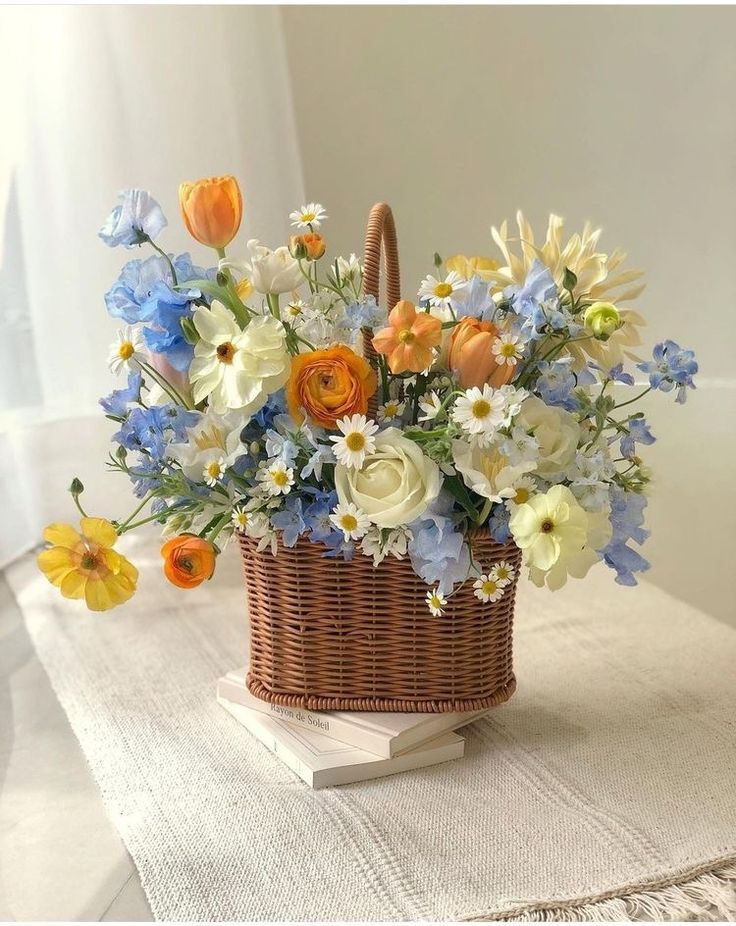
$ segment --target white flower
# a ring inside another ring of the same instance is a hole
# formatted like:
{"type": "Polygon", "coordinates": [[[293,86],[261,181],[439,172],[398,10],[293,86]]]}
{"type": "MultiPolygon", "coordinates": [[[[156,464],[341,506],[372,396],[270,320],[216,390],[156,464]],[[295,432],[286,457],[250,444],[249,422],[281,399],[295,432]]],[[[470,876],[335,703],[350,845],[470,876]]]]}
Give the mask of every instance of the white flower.
{"type": "Polygon", "coordinates": [[[513,498],[516,493],[516,486],[521,476],[534,468],[534,463],[521,463],[514,466],[498,447],[487,447],[457,439],[452,441],[452,452],[454,464],[466,485],[477,494],[498,503],[507,498],[513,498]]]}
{"type": "Polygon", "coordinates": [[[615,468],[611,462],[607,447],[595,446],[586,452],[578,449],[573,462],[566,472],[566,477],[570,482],[570,489],[583,507],[588,511],[599,511],[609,503],[609,486],[611,479],[615,472],[615,468]]]}
{"type": "Polygon", "coordinates": [[[442,401],[439,396],[434,390],[423,395],[419,400],[419,407],[423,413],[418,418],[419,423],[435,419],[440,412],[442,405],[442,401]]]}
{"type": "Polygon", "coordinates": [[[430,305],[440,308],[446,308],[450,306],[450,301],[466,288],[467,283],[456,271],[451,271],[443,281],[429,275],[422,281],[418,294],[419,300],[428,300],[430,305]]]}
{"type": "Polygon", "coordinates": [[[200,337],[195,347],[190,373],[195,404],[208,397],[210,406],[219,414],[224,414],[227,409],[240,409],[246,414],[253,414],[265,404],[269,395],[285,384],[290,371],[290,356],[286,347],[284,326],[281,321],[271,316],[259,316],[252,318],[245,329],[241,330],[233,316],[223,304],[215,300],[210,308],[198,307],[192,319],[200,337]]]}
{"type": "Polygon", "coordinates": [[[247,510],[243,506],[238,506],[232,510],[231,520],[234,528],[238,533],[245,533],[253,517],[253,513],[247,510]]]}
{"type": "Polygon", "coordinates": [[[337,258],[337,267],[341,280],[354,279],[362,273],[362,268],[358,259],[354,253],[351,253],[348,260],[341,256],[337,258]]]}
{"type": "Polygon", "coordinates": [[[537,469],[538,474],[545,478],[557,476],[566,470],[574,458],[580,438],[580,427],[574,416],[561,408],[548,406],[535,395],[524,401],[515,422],[527,432],[531,432],[538,442],[540,451],[537,469]]]}
{"type": "Polygon", "coordinates": [[[501,452],[507,456],[512,464],[517,465],[521,463],[536,463],[539,457],[539,442],[534,436],[529,434],[521,427],[514,425],[509,436],[502,440],[500,446],[501,452]]]}
{"type": "Polygon", "coordinates": [[[524,475],[513,481],[511,487],[513,490],[514,494],[509,496],[505,503],[507,510],[512,514],[520,504],[524,504],[537,492],[537,484],[532,476],[524,475]]]}
{"type": "Polygon", "coordinates": [[[491,437],[504,420],[506,403],[504,396],[499,390],[493,390],[490,385],[484,384],[482,388],[474,387],[469,389],[455,401],[452,416],[455,422],[472,435],[482,435],[486,438],[491,437]]]}
{"type": "Polygon", "coordinates": [[[484,574],[473,583],[474,594],[479,600],[485,603],[494,602],[498,601],[504,594],[504,586],[491,574],[484,574]]]}
{"type": "Polygon", "coordinates": [[[519,506],[510,518],[509,527],[516,543],[522,550],[525,564],[547,573],[557,563],[575,559],[586,546],[589,527],[588,516],[568,487],[555,484],[546,493],[536,495],[526,503],[519,506]]]}
{"type": "Polygon", "coordinates": [[[505,334],[495,340],[491,349],[496,358],[496,362],[502,366],[506,364],[513,367],[523,355],[523,344],[519,344],[519,335],[505,334]]]}
{"type": "Polygon", "coordinates": [[[505,384],[500,387],[498,391],[503,395],[505,403],[505,409],[506,415],[504,425],[508,425],[514,417],[518,415],[523,403],[531,395],[525,388],[518,388],[509,384],[505,384]]]}
{"type": "Polygon", "coordinates": [[[363,538],[361,546],[362,553],[373,558],[374,567],[379,565],[386,557],[390,555],[397,559],[401,559],[407,554],[408,544],[412,537],[412,532],[404,528],[399,528],[387,530],[372,526],[363,538]]]}
{"type": "Polygon", "coordinates": [[[504,560],[498,563],[494,564],[489,573],[489,577],[495,581],[499,587],[503,588],[510,585],[515,575],[515,570],[511,564],[504,560]]]}
{"type": "Polygon", "coordinates": [[[240,434],[248,418],[240,412],[232,411],[223,416],[216,414],[211,408],[207,408],[195,425],[187,429],[187,441],[179,443],[170,444],[167,449],[167,455],[178,462],[185,476],[195,482],[200,481],[204,469],[213,461],[222,460],[225,467],[232,466],[237,456],[243,453],[244,449],[240,439],[240,434]]]}
{"type": "Polygon", "coordinates": [[[425,599],[429,610],[432,615],[437,617],[442,616],[444,607],[447,603],[447,599],[439,592],[439,589],[435,589],[427,592],[426,599],[425,599]]]}
{"type": "Polygon", "coordinates": [[[117,331],[117,340],[110,345],[107,361],[110,371],[117,375],[123,370],[129,370],[133,368],[133,361],[144,359],[145,342],[140,331],[133,326],[127,325],[117,331]]]}
{"type": "Polygon", "coordinates": [[[354,414],[349,417],[345,417],[336,421],[336,425],[341,432],[341,436],[331,436],[330,440],[335,443],[334,452],[336,459],[347,467],[360,468],[363,464],[366,454],[371,453],[375,450],[375,440],[374,435],[379,426],[372,421],[368,421],[363,414],[354,414]]]}
{"type": "Polygon", "coordinates": [[[260,468],[257,474],[256,478],[266,493],[272,496],[285,495],[289,493],[294,483],[294,471],[282,461],[275,461],[260,468]]]}
{"type": "Polygon", "coordinates": [[[299,263],[292,257],[287,247],[283,246],[273,250],[261,245],[257,239],[250,239],[247,245],[249,259],[242,265],[256,291],[263,294],[277,294],[294,291],[303,283],[304,279],[299,263]]]}
{"type": "Polygon", "coordinates": [[[338,462],[335,468],[335,487],[341,504],[354,503],[364,511],[372,523],[384,528],[393,528],[408,524],[417,519],[438,496],[440,488],[440,472],[436,463],[424,454],[416,443],[407,438],[396,428],[388,427],[375,437],[375,450],[367,454],[361,468],[356,470],[338,462]]]}
{"type": "Polygon", "coordinates": [[[568,576],[575,578],[584,578],[592,566],[600,560],[599,550],[603,549],[610,541],[612,534],[612,528],[609,518],[609,509],[607,506],[604,510],[586,513],[587,522],[586,537],[583,545],[579,548],[566,551],[566,555],[560,557],[552,567],[546,570],[530,565],[529,577],[539,587],[546,585],[551,590],[557,590],[566,583],[568,576]]]}
{"type": "Polygon", "coordinates": [[[281,308],[281,315],[283,320],[293,323],[296,319],[300,319],[304,318],[307,307],[301,299],[297,298],[292,300],[285,306],[281,308]]]}
{"type": "Polygon", "coordinates": [[[298,210],[291,212],[290,217],[292,226],[303,228],[311,227],[316,228],[320,227],[322,221],[328,218],[326,212],[321,204],[312,202],[304,205],[298,210]]]}
{"type": "Polygon", "coordinates": [[[212,487],[216,486],[225,473],[227,466],[224,456],[219,456],[212,459],[204,466],[202,475],[206,484],[212,487]]]}
{"type": "Polygon", "coordinates": [[[405,403],[397,400],[390,400],[377,408],[377,417],[380,422],[387,422],[403,414],[405,407],[405,403]]]}
{"type": "Polygon", "coordinates": [[[335,507],[332,515],[330,515],[330,520],[338,529],[342,531],[345,540],[357,540],[364,536],[370,526],[370,522],[363,511],[351,502],[347,504],[339,504],[335,507]]]}

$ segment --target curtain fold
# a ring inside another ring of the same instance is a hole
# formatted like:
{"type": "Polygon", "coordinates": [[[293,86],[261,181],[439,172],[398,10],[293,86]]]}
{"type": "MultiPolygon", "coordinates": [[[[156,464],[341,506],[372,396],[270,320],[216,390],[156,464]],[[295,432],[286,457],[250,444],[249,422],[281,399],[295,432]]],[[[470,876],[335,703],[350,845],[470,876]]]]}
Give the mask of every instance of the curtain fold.
{"type": "Polygon", "coordinates": [[[71,516],[71,501],[63,495],[72,475],[84,472],[92,492],[104,500],[113,478],[104,472],[104,453],[90,459],[84,453],[112,428],[95,403],[115,385],[106,365],[107,348],[118,325],[106,315],[102,298],[126,260],[148,255],[144,250],[107,249],[96,236],[120,189],[133,186],[147,187],[160,202],[170,223],[158,241],[167,251],[190,251],[198,264],[211,265],[213,255],[188,237],[178,217],[177,191],[180,180],[225,173],[237,175],[245,194],[246,212],[240,234],[230,249],[234,257],[255,232],[268,244],[285,241],[289,213],[303,198],[303,181],[279,11],[271,7],[108,7],[5,8],[0,10],[2,114],[5,137],[0,170],[0,323],[4,332],[0,411],[0,477],[7,524],[0,536],[0,564],[36,541],[45,520],[71,516]]]}

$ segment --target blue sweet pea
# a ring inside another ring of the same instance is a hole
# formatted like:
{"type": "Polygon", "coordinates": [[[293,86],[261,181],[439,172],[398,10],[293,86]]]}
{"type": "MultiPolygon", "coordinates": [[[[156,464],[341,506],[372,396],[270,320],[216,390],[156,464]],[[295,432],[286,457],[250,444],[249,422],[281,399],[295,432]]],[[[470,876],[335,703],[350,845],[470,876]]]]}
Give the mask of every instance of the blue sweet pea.
{"type": "Polygon", "coordinates": [[[621,438],[620,447],[621,455],[631,460],[636,454],[636,442],[645,445],[650,445],[654,443],[656,439],[651,432],[649,426],[644,418],[633,418],[627,423],[628,433],[621,438]]]}
{"type": "Polygon", "coordinates": [[[408,551],[414,571],[428,584],[438,584],[440,593],[445,594],[449,593],[455,584],[464,580],[468,575],[470,568],[470,553],[464,537],[455,524],[445,513],[450,507],[441,495],[438,503],[410,526],[412,537],[408,545],[408,551]]]}
{"type": "MultiPolygon", "coordinates": [[[[163,283],[170,287],[175,286],[169,263],[163,256],[155,255],[144,260],[136,259],[125,264],[117,281],[105,295],[105,301],[108,312],[113,317],[122,319],[131,325],[141,321],[141,307],[151,295],[156,284],[163,283]]],[[[217,272],[216,268],[207,270],[194,265],[189,254],[185,253],[171,258],[179,285],[195,279],[214,279],[217,272]]]]}
{"type": "Polygon", "coordinates": [[[579,402],[572,392],[579,384],[579,380],[573,372],[568,359],[551,362],[539,362],[538,367],[541,374],[536,382],[535,390],[546,404],[552,406],[559,406],[569,411],[576,411],[579,407],[579,402]]]}
{"type": "Polygon", "coordinates": [[[120,202],[111,212],[98,234],[104,243],[111,247],[122,245],[129,248],[155,238],[168,223],[157,201],[146,191],[138,189],[130,189],[120,192],[119,197],[120,202]]]}
{"type": "Polygon", "coordinates": [[[693,351],[683,349],[675,342],[669,339],[654,346],[652,361],[638,364],[638,368],[648,374],[650,387],[666,392],[677,389],[676,403],[685,404],[687,388],[695,388],[693,377],[698,371],[698,365],[693,351]]]}
{"type": "Polygon", "coordinates": [[[139,402],[142,384],[142,375],[140,371],[135,371],[128,374],[128,384],[126,388],[113,390],[110,395],[100,399],[99,403],[105,412],[109,415],[120,418],[124,417],[130,404],[139,402]]]}
{"type": "Polygon", "coordinates": [[[142,305],[140,311],[140,320],[149,323],[143,330],[145,341],[151,351],[164,355],[174,368],[181,372],[188,370],[193,356],[193,346],[187,342],[182,333],[181,324],[182,318],[192,316],[191,301],[199,297],[201,293],[197,290],[174,291],[167,283],[159,282],[154,285],[150,295],[142,305]]]}
{"type": "MultiPolygon", "coordinates": [[[[552,319],[556,320],[560,311],[556,285],[549,269],[540,260],[535,259],[522,286],[514,285],[504,289],[504,298],[510,301],[513,311],[525,318],[524,328],[532,339],[541,337],[541,331],[552,319]]],[[[559,320],[562,325],[562,315],[559,320]]]]}
{"type": "Polygon", "coordinates": [[[496,310],[496,304],[491,295],[491,286],[477,275],[473,275],[465,288],[459,291],[457,295],[451,298],[451,305],[456,314],[457,318],[470,317],[485,321],[492,321],[496,310]]]}
{"type": "Polygon", "coordinates": [[[611,510],[609,518],[612,528],[612,536],[610,542],[600,553],[605,563],[617,572],[616,583],[631,586],[638,584],[633,572],[646,571],[651,566],[639,553],[628,545],[631,540],[640,545],[648,538],[650,532],[643,527],[644,511],[647,504],[647,498],[640,494],[625,491],[618,486],[611,486],[610,493],[611,510]]]}
{"type": "Polygon", "coordinates": [[[291,494],[287,499],[283,509],[271,515],[271,522],[274,528],[282,531],[282,540],[285,547],[291,547],[295,546],[300,535],[306,531],[307,527],[303,515],[302,498],[291,494]]]}

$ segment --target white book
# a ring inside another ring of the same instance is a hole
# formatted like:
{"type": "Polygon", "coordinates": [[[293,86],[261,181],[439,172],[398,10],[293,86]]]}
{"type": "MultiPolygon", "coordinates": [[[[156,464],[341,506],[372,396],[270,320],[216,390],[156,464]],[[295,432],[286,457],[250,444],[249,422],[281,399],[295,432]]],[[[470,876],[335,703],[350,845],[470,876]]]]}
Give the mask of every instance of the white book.
{"type": "Polygon", "coordinates": [[[453,733],[446,733],[424,745],[394,758],[381,757],[333,739],[320,733],[291,725],[283,720],[260,713],[218,696],[218,702],[236,719],[288,767],[314,789],[363,781],[432,765],[462,757],[464,753],[464,739],[453,733]]]}
{"type": "Polygon", "coordinates": [[[302,728],[319,732],[337,740],[386,758],[395,757],[444,733],[461,727],[487,713],[487,709],[464,712],[447,712],[443,713],[318,711],[282,706],[257,698],[248,691],[245,682],[247,667],[228,673],[218,680],[217,691],[218,696],[273,717],[285,720],[302,728]]]}

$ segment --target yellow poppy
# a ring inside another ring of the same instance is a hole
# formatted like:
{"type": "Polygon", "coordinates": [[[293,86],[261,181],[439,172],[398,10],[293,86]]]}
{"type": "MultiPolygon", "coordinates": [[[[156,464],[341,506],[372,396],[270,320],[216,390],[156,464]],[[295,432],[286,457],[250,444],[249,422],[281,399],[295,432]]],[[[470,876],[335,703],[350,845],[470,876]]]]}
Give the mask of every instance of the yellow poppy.
{"type": "Polygon", "coordinates": [[[40,569],[51,583],[58,587],[63,596],[69,598],[84,598],[88,609],[95,611],[107,610],[127,601],[135,593],[138,571],[124,556],[111,549],[119,536],[110,522],[101,518],[83,517],[80,522],[81,533],[67,523],[53,523],[45,529],[43,537],[51,546],[38,555],[37,562],[40,569]]]}

